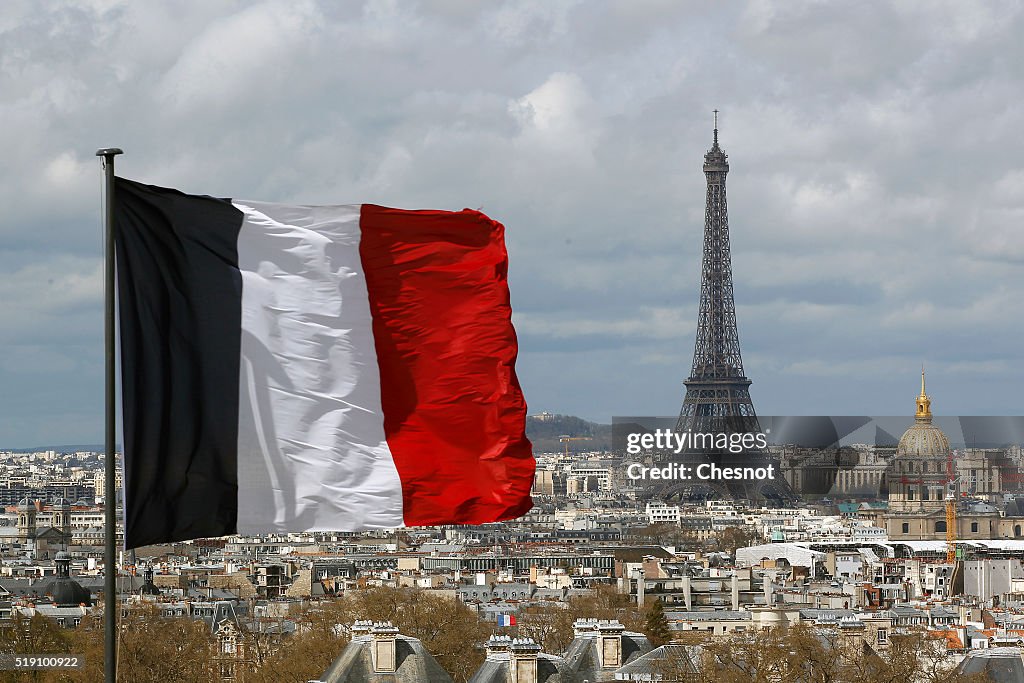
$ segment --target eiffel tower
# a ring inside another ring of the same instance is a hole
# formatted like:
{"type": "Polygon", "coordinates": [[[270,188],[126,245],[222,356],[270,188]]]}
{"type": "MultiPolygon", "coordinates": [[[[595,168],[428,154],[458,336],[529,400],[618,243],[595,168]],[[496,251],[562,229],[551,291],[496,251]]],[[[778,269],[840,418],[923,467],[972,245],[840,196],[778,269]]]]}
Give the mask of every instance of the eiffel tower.
{"type": "MultiPolygon", "coordinates": [[[[728,158],[719,145],[716,109],[712,148],[705,155],[703,168],[707,182],[700,305],[691,376],[684,382],[686,393],[675,431],[679,433],[758,434],[761,429],[749,392],[751,381],[744,373],[737,327],[733,285],[726,188],[726,177],[729,170],[728,158]]],[[[793,496],[786,481],[766,451],[747,449],[737,456],[719,448],[685,451],[682,460],[689,462],[715,462],[724,466],[758,466],[775,465],[776,481],[731,480],[693,484],[679,483],[670,494],[679,497],[720,497],[783,501],[793,496]]]]}

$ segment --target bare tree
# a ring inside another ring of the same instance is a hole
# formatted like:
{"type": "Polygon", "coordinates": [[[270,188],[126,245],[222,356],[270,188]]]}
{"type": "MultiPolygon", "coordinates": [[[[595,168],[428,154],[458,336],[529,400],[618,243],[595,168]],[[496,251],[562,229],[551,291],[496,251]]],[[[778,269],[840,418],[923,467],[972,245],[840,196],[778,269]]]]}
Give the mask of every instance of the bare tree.
{"type": "Polygon", "coordinates": [[[287,619],[281,617],[274,621],[261,623],[259,628],[247,634],[245,640],[249,670],[245,677],[245,683],[302,683],[319,677],[346,647],[349,642],[348,627],[355,618],[350,600],[334,599],[302,604],[296,607],[287,619]],[[294,633],[287,635],[288,625],[294,625],[294,633]]]}
{"type": "Polygon", "coordinates": [[[523,613],[518,627],[519,635],[531,637],[542,646],[545,652],[558,654],[565,651],[574,638],[573,623],[580,618],[617,619],[628,629],[634,631],[643,631],[645,625],[644,614],[632,601],[631,596],[620,593],[610,586],[600,586],[588,595],[570,598],[564,606],[556,604],[531,608],[523,613]]]}
{"type": "Polygon", "coordinates": [[[475,612],[459,601],[418,589],[395,589],[382,587],[361,591],[355,599],[354,611],[363,619],[392,621],[403,634],[418,638],[456,682],[468,681],[483,662],[484,657],[483,644],[493,632],[493,624],[482,623],[475,612]]]}
{"type": "Polygon", "coordinates": [[[755,529],[747,526],[728,526],[714,533],[705,543],[706,548],[727,553],[734,557],[737,549],[758,543],[762,539],[755,529]]]}
{"type": "MultiPolygon", "coordinates": [[[[15,611],[11,620],[0,627],[0,654],[11,655],[66,654],[73,652],[71,632],[59,626],[52,620],[37,613],[29,617],[15,611]]],[[[4,683],[19,681],[49,681],[56,680],[52,672],[43,670],[31,671],[0,671],[0,680],[4,683]]]]}
{"type": "Polygon", "coordinates": [[[701,680],[716,683],[928,683],[973,683],[986,679],[973,676],[952,676],[958,657],[947,651],[945,640],[936,638],[923,630],[890,637],[890,647],[882,652],[875,652],[857,632],[845,632],[840,628],[821,628],[803,624],[787,627],[777,627],[752,634],[712,637],[703,641],[703,655],[698,666],[701,680]]]}
{"type": "MultiPolygon", "coordinates": [[[[118,678],[135,683],[193,683],[200,680],[214,680],[214,644],[209,628],[205,622],[186,617],[170,617],[162,615],[158,607],[147,605],[132,608],[118,620],[118,678]]],[[[86,657],[83,669],[66,674],[62,679],[72,683],[92,683],[103,679],[103,629],[100,617],[95,617],[84,622],[75,632],[75,649],[86,657]]]]}

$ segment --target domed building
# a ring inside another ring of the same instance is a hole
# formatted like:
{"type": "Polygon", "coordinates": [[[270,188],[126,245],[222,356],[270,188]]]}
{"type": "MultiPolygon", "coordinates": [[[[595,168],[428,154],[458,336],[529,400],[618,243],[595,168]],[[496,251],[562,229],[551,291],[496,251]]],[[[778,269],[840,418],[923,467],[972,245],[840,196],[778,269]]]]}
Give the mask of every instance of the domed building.
{"type": "MultiPolygon", "coordinates": [[[[885,526],[889,541],[946,540],[947,524],[945,509],[951,451],[948,437],[933,421],[930,398],[926,393],[925,376],[922,370],[920,393],[917,398],[914,421],[900,439],[895,453],[889,462],[885,475],[888,492],[888,511],[873,520],[876,525],[885,526]]],[[[1007,508],[1003,513],[995,504],[1001,504],[1004,468],[1017,468],[1001,449],[965,448],[954,453],[952,478],[956,481],[957,507],[955,536],[959,540],[1024,538],[1024,519],[1019,510],[1007,508]]]]}
{"type": "Polygon", "coordinates": [[[925,374],[922,368],[921,379],[921,391],[916,400],[915,422],[904,432],[899,441],[896,452],[887,472],[888,486],[889,510],[894,513],[911,512],[930,512],[944,508],[945,486],[949,479],[948,468],[950,449],[948,438],[939,427],[933,424],[930,397],[926,394],[925,374]]]}
{"type": "Polygon", "coordinates": [[[88,605],[92,604],[90,591],[85,588],[70,576],[71,555],[62,551],[57,553],[55,559],[56,575],[42,581],[36,585],[35,590],[39,595],[50,597],[54,605],[60,607],[67,606],[88,605]]]}

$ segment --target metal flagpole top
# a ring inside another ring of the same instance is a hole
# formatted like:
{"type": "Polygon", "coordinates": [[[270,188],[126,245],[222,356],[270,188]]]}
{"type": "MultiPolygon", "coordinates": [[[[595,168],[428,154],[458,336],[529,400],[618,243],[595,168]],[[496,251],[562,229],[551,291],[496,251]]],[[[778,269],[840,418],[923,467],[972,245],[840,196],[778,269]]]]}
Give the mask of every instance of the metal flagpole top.
{"type": "Polygon", "coordinates": [[[123,154],[123,151],[119,148],[102,148],[97,150],[95,154],[97,156],[102,156],[106,157],[118,155],[123,154]]]}

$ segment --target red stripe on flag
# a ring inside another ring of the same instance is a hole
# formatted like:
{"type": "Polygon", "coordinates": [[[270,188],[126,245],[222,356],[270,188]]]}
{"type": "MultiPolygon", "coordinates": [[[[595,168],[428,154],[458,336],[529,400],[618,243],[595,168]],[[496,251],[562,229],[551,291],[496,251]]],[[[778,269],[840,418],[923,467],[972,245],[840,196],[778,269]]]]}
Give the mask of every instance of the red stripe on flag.
{"type": "Polygon", "coordinates": [[[362,205],[360,253],[365,272],[380,372],[385,434],[403,485],[404,520],[407,525],[486,522],[519,517],[533,506],[529,495],[536,465],[525,432],[526,404],[514,370],[518,347],[511,320],[503,226],[478,212],[409,211],[362,205]]]}

